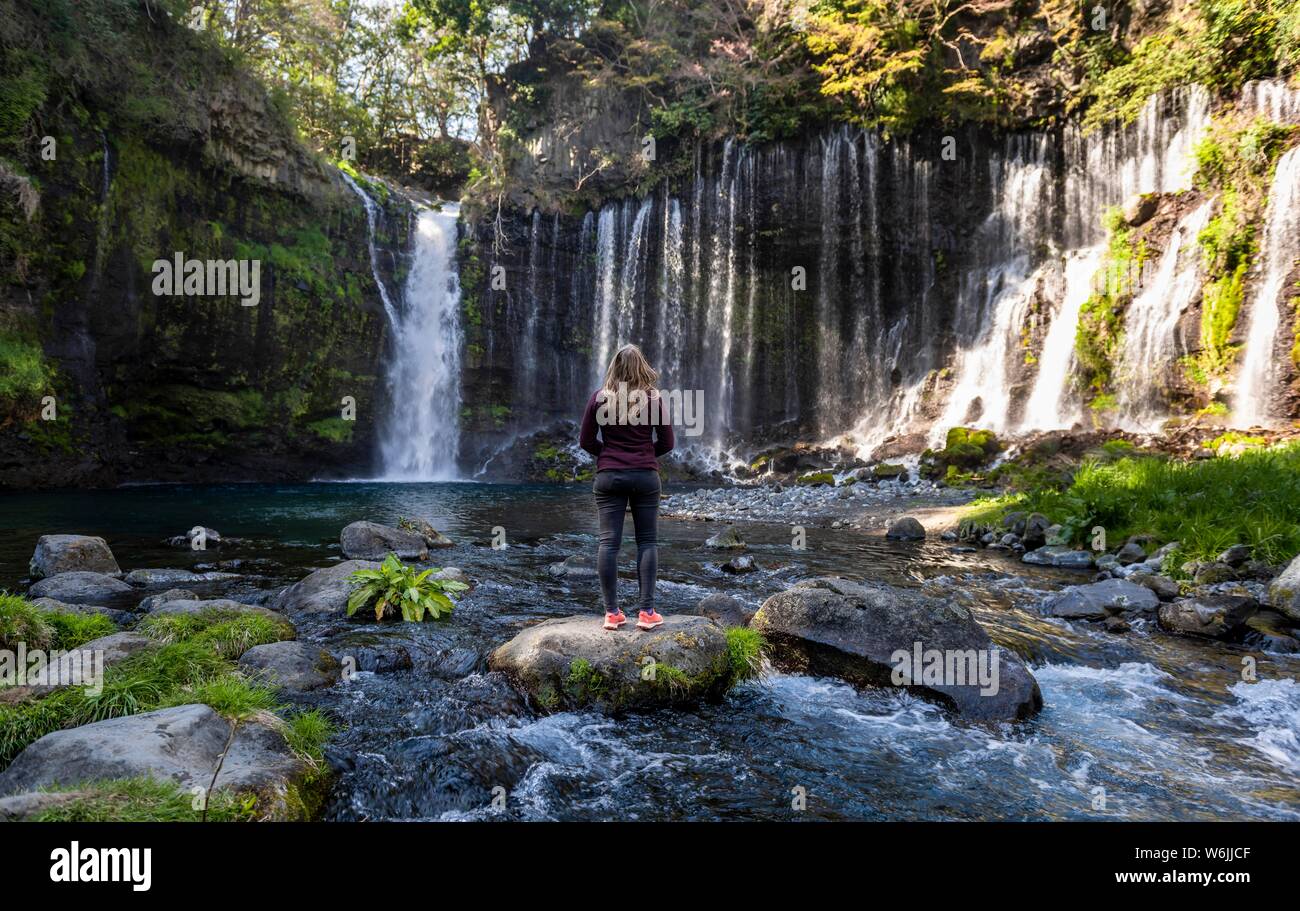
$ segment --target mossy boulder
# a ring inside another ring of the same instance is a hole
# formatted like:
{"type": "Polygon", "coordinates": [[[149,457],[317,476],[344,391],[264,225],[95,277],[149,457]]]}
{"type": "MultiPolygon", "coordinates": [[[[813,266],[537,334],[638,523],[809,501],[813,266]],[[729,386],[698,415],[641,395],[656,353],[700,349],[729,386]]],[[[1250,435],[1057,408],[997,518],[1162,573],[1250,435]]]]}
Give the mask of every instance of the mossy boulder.
{"type": "Polygon", "coordinates": [[[488,667],[503,674],[545,712],[589,708],[608,713],[649,710],[667,706],[685,706],[720,697],[736,680],[726,631],[713,620],[699,616],[671,616],[655,630],[644,631],[628,626],[614,632],[603,629],[601,616],[594,614],[548,620],[530,627],[491,654],[488,667]]]}
{"type": "Polygon", "coordinates": [[[796,478],[796,485],[814,487],[821,486],[835,486],[835,481],[833,473],[829,471],[816,471],[807,473],[796,478]]]}
{"type": "Polygon", "coordinates": [[[986,466],[1005,447],[992,431],[963,427],[954,427],[948,431],[943,450],[927,450],[922,457],[922,473],[929,477],[947,477],[952,473],[968,472],[986,466]]]}

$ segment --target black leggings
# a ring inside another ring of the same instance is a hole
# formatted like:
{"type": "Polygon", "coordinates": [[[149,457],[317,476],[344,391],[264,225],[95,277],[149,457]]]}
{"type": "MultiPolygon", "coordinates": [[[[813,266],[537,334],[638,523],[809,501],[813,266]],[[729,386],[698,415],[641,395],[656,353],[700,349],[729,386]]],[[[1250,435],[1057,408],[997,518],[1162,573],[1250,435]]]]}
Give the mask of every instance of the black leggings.
{"type": "Polygon", "coordinates": [[[654,593],[657,571],[657,518],[661,487],[658,472],[651,470],[604,470],[598,472],[593,486],[600,525],[597,565],[605,611],[617,611],[617,559],[622,539],[625,512],[630,502],[637,546],[637,568],[640,591],[640,609],[647,612],[654,611],[654,593]]]}

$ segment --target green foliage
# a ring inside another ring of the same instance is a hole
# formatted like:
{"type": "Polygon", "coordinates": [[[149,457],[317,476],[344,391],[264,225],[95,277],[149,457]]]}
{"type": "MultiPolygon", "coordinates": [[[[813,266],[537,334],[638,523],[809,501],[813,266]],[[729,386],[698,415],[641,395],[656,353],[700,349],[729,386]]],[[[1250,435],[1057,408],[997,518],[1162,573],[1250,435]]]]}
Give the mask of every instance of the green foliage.
{"type": "Polygon", "coordinates": [[[817,471],[807,473],[796,478],[796,484],[800,486],[822,486],[827,485],[832,486],[836,485],[833,473],[829,471],[817,471]]]}
{"type": "Polygon", "coordinates": [[[318,710],[312,710],[298,713],[289,718],[284,734],[287,743],[295,753],[317,763],[323,761],[323,752],[325,743],[336,730],[334,725],[318,710]]]}
{"type": "Polygon", "coordinates": [[[85,614],[59,611],[44,611],[41,616],[54,629],[55,637],[54,648],[65,650],[75,649],[89,642],[117,632],[117,626],[111,619],[101,614],[89,613],[85,614]]]}
{"type": "Polygon", "coordinates": [[[967,480],[962,470],[974,470],[986,464],[1005,447],[992,431],[963,427],[952,427],[946,433],[944,449],[938,451],[928,450],[922,455],[921,472],[928,477],[942,477],[949,481],[960,482],[967,480]]]}
{"type": "Polygon", "coordinates": [[[376,621],[399,617],[405,622],[422,622],[426,615],[435,620],[449,616],[453,608],[452,596],[467,589],[468,585],[454,580],[435,577],[436,568],[419,571],[402,563],[395,555],[390,552],[377,570],[355,570],[348,579],[354,586],[347,603],[347,616],[351,617],[362,609],[373,609],[376,621]]]}
{"type": "Polygon", "coordinates": [[[14,651],[20,642],[25,643],[28,649],[43,649],[52,647],[58,634],[56,629],[50,621],[48,613],[41,610],[21,596],[0,592],[0,650],[14,651]]]}
{"type": "Polygon", "coordinates": [[[1166,565],[1167,571],[1187,560],[1211,560],[1231,544],[1249,544],[1256,559],[1283,564],[1300,551],[1300,443],[1268,449],[1254,447],[1233,458],[1180,461],[1145,455],[1121,458],[1113,462],[1085,461],[1066,489],[1042,488],[977,502],[966,518],[973,522],[993,522],[1012,510],[1039,511],[1065,526],[1067,541],[1082,541],[1091,527],[1101,525],[1113,541],[1137,534],[1151,535],[1157,542],[1181,542],[1176,554],[1166,565]]]}
{"type": "Polygon", "coordinates": [[[726,630],[728,662],[731,683],[736,683],[755,678],[761,674],[764,653],[767,648],[766,640],[758,631],[745,627],[731,627],[726,630]]]}
{"type": "Polygon", "coordinates": [[[139,776],[139,778],[98,781],[46,790],[53,793],[70,792],[78,795],[75,799],[58,804],[42,811],[32,819],[37,822],[227,822],[252,821],[255,817],[255,796],[237,794],[222,790],[211,794],[204,809],[194,809],[194,795],[173,781],[139,776]]]}
{"type": "Polygon", "coordinates": [[[230,672],[206,679],[173,690],[159,700],[153,708],[162,708],[199,703],[207,705],[220,714],[230,719],[244,719],[263,713],[268,713],[279,707],[275,689],[265,684],[254,682],[236,672],[230,672]]]}
{"type": "Polygon", "coordinates": [[[350,443],[352,439],[355,422],[338,417],[331,417],[312,422],[306,425],[308,430],[319,438],[337,444],[350,443]]]}
{"type": "Polygon", "coordinates": [[[235,660],[251,647],[292,638],[294,634],[292,626],[284,621],[261,614],[209,608],[195,614],[154,614],[147,617],[137,626],[137,631],[161,643],[186,642],[199,643],[210,648],[223,658],[235,660]]]}
{"type": "Polygon", "coordinates": [[[1145,253],[1145,246],[1133,242],[1132,234],[1118,206],[1104,212],[1102,222],[1108,233],[1108,245],[1102,269],[1105,280],[1102,288],[1090,296],[1081,307],[1075,337],[1075,352],[1082,381],[1092,394],[1093,412],[1101,412],[1114,408],[1114,398],[1108,393],[1114,379],[1115,357],[1122,343],[1123,315],[1133,295],[1133,285],[1140,272],[1145,253]]]}
{"type": "Polygon", "coordinates": [[[49,389],[53,379],[52,369],[45,360],[41,346],[34,341],[6,332],[0,332],[0,406],[7,410],[15,411],[31,409],[38,403],[41,396],[49,389]]]}

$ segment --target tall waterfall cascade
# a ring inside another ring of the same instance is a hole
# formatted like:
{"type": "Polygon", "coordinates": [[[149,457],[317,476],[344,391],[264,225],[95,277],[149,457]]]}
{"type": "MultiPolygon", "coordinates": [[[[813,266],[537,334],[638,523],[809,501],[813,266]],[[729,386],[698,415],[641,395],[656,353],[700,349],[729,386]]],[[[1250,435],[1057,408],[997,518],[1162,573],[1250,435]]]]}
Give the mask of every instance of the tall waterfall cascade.
{"type": "Polygon", "coordinates": [[[457,462],[460,445],[461,361],[463,338],[460,322],[460,289],[457,253],[459,206],[454,203],[417,207],[407,276],[399,299],[391,295],[379,267],[375,237],[379,206],[347,173],[339,173],[361,200],[367,216],[371,268],[389,321],[387,389],[389,406],[379,428],[381,477],[389,481],[443,481],[458,478],[457,462]]]}
{"type": "Polygon", "coordinates": [[[1261,248],[1260,281],[1249,311],[1244,355],[1234,394],[1233,422],[1236,427],[1267,426],[1275,421],[1270,403],[1278,387],[1277,339],[1283,305],[1289,298],[1286,279],[1300,254],[1300,146],[1284,154],[1278,161],[1270,192],[1261,248]]]}
{"type": "MultiPolygon", "coordinates": [[[[1065,429],[1089,421],[1075,350],[1083,306],[1104,286],[1107,245],[1104,215],[1137,194],[1194,194],[1195,150],[1211,123],[1211,95],[1192,85],[1150,98],[1134,122],[1085,132],[1075,124],[1050,132],[993,136],[973,130],[960,136],[955,156],[940,155],[936,136],[883,137],[871,131],[841,126],[809,140],[750,145],[735,140],[697,148],[690,170],[641,197],[610,200],[579,219],[551,219],[532,211],[520,225],[518,245],[528,292],[506,294],[505,310],[529,300],[528,338],[495,355],[490,332],[487,356],[509,364],[522,420],[513,429],[517,434],[577,415],[619,345],[636,341],[660,370],[664,387],[704,393],[704,434],[679,438],[679,445],[725,464],[734,445],[781,428],[870,455],[892,440],[939,443],[949,427],[969,423],[1004,433],[1065,429]]],[[[1195,341],[1184,319],[1201,292],[1199,234],[1216,210],[1217,200],[1190,195],[1168,243],[1141,270],[1116,353],[1114,421],[1128,430],[1155,431],[1169,418],[1174,390],[1160,388],[1195,341]]],[[[1284,247],[1297,231],[1293,151],[1280,164],[1259,264],[1261,277],[1245,311],[1251,330],[1237,387],[1238,420],[1260,421],[1244,406],[1271,378],[1281,291],[1290,266],[1284,247]]],[[[1280,122],[1300,122],[1300,92],[1275,82],[1248,83],[1237,105],[1280,122]]]]}

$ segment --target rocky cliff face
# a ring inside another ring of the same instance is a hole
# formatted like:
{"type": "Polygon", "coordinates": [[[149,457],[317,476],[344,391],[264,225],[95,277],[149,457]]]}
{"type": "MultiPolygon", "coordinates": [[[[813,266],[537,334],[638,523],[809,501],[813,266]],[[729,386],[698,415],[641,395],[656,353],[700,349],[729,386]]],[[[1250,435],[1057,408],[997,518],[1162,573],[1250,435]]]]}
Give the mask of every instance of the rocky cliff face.
{"type": "MultiPolygon", "coordinates": [[[[366,472],[370,463],[375,421],[383,409],[381,376],[385,323],[371,267],[365,211],[337,173],[305,152],[262,88],[222,55],[161,13],[151,19],[143,7],[104,4],[100,28],[78,30],[63,55],[133,59],[147,71],[137,85],[115,85],[106,71],[84,80],[43,62],[39,52],[68,37],[25,6],[3,25],[6,46],[24,42],[33,54],[9,59],[10,76],[28,86],[29,98],[6,111],[15,128],[0,148],[9,182],[0,205],[0,253],[7,277],[0,290],[0,341],[18,382],[0,391],[0,486],[112,484],[128,480],[200,481],[218,479],[294,478],[366,472]],[[258,262],[258,303],[247,307],[237,296],[156,295],[153,264],[181,253],[186,260],[258,262]],[[20,190],[39,185],[39,203],[28,206],[20,190]],[[356,421],[343,421],[345,396],[355,402],[356,421]]],[[[409,219],[396,200],[378,231],[381,267],[397,282],[409,219]]]]}

